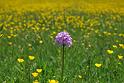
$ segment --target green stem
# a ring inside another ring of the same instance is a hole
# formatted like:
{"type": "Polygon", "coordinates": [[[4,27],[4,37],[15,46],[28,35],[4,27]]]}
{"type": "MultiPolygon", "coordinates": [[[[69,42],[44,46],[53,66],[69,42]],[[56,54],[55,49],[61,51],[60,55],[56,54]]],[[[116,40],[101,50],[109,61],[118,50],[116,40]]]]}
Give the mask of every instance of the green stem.
{"type": "Polygon", "coordinates": [[[62,63],[61,72],[62,70],[61,75],[61,79],[63,83],[63,79],[64,69],[64,49],[65,45],[63,45],[62,50],[62,63]]]}
{"type": "Polygon", "coordinates": [[[88,79],[89,77],[88,81],[90,82],[91,72],[91,57],[89,55],[88,60],[88,79]]]}
{"type": "Polygon", "coordinates": [[[29,78],[29,83],[31,82],[31,77],[30,76],[31,74],[30,69],[31,65],[30,67],[31,63],[29,61],[28,64],[28,72],[27,70],[29,78]]]}

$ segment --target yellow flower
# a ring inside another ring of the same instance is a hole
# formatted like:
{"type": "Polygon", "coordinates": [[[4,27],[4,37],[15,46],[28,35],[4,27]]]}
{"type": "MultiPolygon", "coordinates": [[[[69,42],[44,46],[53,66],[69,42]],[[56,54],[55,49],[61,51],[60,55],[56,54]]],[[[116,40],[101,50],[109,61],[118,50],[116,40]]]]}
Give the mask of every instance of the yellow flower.
{"type": "Polygon", "coordinates": [[[80,78],[82,78],[82,76],[80,75],[77,76],[80,78]]]}
{"type": "Polygon", "coordinates": [[[33,81],[33,83],[40,83],[38,82],[40,81],[37,80],[33,81]]]}
{"type": "Polygon", "coordinates": [[[12,37],[10,36],[6,36],[10,39],[12,37]]]}
{"type": "Polygon", "coordinates": [[[118,55],[118,59],[123,59],[123,56],[122,55],[118,55]]]}
{"type": "Polygon", "coordinates": [[[39,73],[42,72],[42,69],[37,69],[35,70],[39,73]]]}
{"type": "Polygon", "coordinates": [[[19,58],[16,60],[20,63],[24,62],[24,59],[20,58],[19,58]]]}
{"type": "Polygon", "coordinates": [[[8,42],[9,45],[12,45],[12,42],[8,42]]]}
{"type": "Polygon", "coordinates": [[[112,54],[113,52],[113,50],[107,50],[108,54],[112,54]]]}
{"type": "Polygon", "coordinates": [[[16,35],[16,34],[12,36],[14,37],[18,36],[16,35]]]}
{"type": "Polygon", "coordinates": [[[124,48],[124,44],[119,44],[120,47],[124,48]]]}
{"type": "Polygon", "coordinates": [[[27,45],[30,47],[33,45],[29,44],[27,45]]]}
{"type": "Polygon", "coordinates": [[[115,45],[113,45],[113,48],[117,48],[117,46],[115,45]]]}
{"type": "Polygon", "coordinates": [[[41,44],[44,42],[41,40],[38,42],[41,44]]]}
{"type": "Polygon", "coordinates": [[[38,73],[37,72],[33,72],[32,75],[33,77],[37,77],[38,75],[38,73]]]}
{"type": "Polygon", "coordinates": [[[56,33],[54,30],[52,34],[55,35],[56,33]]]}
{"type": "Polygon", "coordinates": [[[100,67],[103,65],[101,64],[96,63],[95,66],[99,68],[100,67]]]}
{"type": "Polygon", "coordinates": [[[30,60],[34,60],[36,58],[34,56],[30,55],[28,56],[30,60]]]}
{"type": "Polygon", "coordinates": [[[122,45],[124,44],[119,44],[120,47],[124,46],[122,45]]]}
{"type": "Polygon", "coordinates": [[[58,83],[58,81],[56,80],[49,80],[49,83],[58,83]]]}
{"type": "Polygon", "coordinates": [[[0,37],[4,36],[2,35],[4,34],[0,34],[0,37]]]}
{"type": "Polygon", "coordinates": [[[120,37],[124,35],[120,33],[118,36],[120,36],[120,37]]]}

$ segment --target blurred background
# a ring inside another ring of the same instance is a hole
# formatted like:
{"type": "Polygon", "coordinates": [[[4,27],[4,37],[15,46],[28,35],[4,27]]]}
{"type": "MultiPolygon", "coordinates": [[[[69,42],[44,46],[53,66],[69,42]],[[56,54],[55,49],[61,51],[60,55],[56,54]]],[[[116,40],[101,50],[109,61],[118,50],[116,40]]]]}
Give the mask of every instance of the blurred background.
{"type": "Polygon", "coordinates": [[[36,5],[38,5],[49,6],[47,5],[51,6],[55,6],[53,5],[59,6],[63,6],[68,4],[71,8],[71,6],[76,6],[74,5],[79,6],[84,6],[89,4],[92,5],[101,5],[102,4],[111,6],[116,7],[124,7],[124,0],[0,0],[0,6],[1,8],[6,7],[19,7],[20,8],[26,5],[33,5],[31,6],[36,5]]]}
{"type": "Polygon", "coordinates": [[[40,10],[42,9],[47,10],[52,9],[56,10],[69,9],[69,10],[72,9],[80,10],[83,11],[81,10],[88,12],[86,11],[91,12],[99,11],[97,12],[106,11],[110,11],[124,14],[124,0],[10,0],[12,1],[8,0],[0,0],[0,9],[3,9],[9,11],[6,9],[10,9],[8,10],[13,9],[19,11],[28,10],[32,10],[32,11],[36,10],[40,10]]]}

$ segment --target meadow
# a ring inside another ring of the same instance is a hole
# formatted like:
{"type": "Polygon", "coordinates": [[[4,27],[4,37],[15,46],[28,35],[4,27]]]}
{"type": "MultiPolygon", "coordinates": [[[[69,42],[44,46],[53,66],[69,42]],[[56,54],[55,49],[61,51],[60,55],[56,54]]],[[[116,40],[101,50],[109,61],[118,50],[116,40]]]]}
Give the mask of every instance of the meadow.
{"type": "Polygon", "coordinates": [[[60,5],[60,2],[56,2],[59,6],[52,3],[45,2],[47,3],[43,5],[37,4],[39,3],[33,4],[26,4],[29,2],[25,2],[26,5],[20,6],[18,1],[15,6],[10,3],[6,7],[3,3],[7,3],[7,0],[0,3],[5,6],[0,6],[0,83],[124,83],[124,40],[124,10],[124,5],[121,0],[118,0],[118,6],[114,3],[108,3],[107,0],[103,2],[98,2],[92,1],[92,4],[89,0],[82,6],[80,5],[84,3],[79,0],[78,4],[74,4],[73,0],[68,0],[72,3],[66,3],[63,7],[63,4],[60,5]],[[65,54],[64,75],[63,82],[60,81],[61,77],[61,63],[62,47],[55,42],[55,38],[58,33],[63,31],[68,32],[72,38],[73,42],[71,47],[65,47],[65,54]],[[106,2],[106,5],[103,3],[106,2]]]}

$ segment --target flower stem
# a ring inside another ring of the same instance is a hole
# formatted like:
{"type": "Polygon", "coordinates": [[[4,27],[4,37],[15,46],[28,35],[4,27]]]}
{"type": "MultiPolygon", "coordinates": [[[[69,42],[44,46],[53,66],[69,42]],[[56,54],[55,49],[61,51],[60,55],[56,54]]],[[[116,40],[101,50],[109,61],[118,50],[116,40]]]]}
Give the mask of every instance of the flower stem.
{"type": "Polygon", "coordinates": [[[27,67],[27,71],[28,79],[29,83],[31,83],[31,62],[28,62],[27,67]]]}
{"type": "Polygon", "coordinates": [[[63,83],[63,79],[64,69],[64,49],[65,45],[63,45],[62,50],[62,63],[61,72],[62,70],[61,75],[61,80],[63,83]]]}

